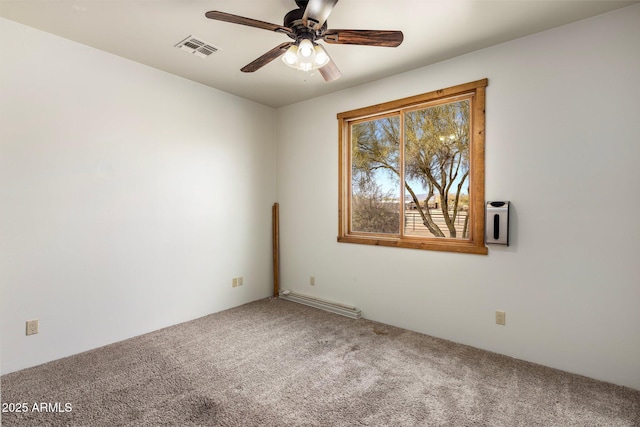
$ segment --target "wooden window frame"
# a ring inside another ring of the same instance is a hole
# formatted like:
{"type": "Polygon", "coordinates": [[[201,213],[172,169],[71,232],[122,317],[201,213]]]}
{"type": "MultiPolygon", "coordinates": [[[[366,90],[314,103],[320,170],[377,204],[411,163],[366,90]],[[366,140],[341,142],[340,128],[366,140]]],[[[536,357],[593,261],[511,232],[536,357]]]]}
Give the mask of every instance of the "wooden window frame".
{"type": "Polygon", "coordinates": [[[337,114],[339,132],[338,136],[339,150],[338,209],[339,217],[338,242],[430,250],[487,255],[488,251],[485,245],[485,212],[484,208],[485,156],[485,100],[488,78],[418,95],[337,114]],[[471,130],[469,176],[470,199],[469,204],[469,239],[459,239],[436,237],[396,236],[377,234],[355,233],[351,231],[350,205],[351,201],[351,126],[354,122],[386,116],[393,113],[415,108],[422,104],[426,104],[454,98],[471,96],[471,130]]]}

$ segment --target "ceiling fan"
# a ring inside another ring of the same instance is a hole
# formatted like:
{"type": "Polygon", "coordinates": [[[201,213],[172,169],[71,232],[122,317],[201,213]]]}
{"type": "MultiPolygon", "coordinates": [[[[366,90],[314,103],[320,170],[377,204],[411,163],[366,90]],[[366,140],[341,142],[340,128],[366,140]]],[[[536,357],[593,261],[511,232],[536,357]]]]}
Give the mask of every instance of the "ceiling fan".
{"type": "Polygon", "coordinates": [[[254,72],[282,55],[284,63],[293,68],[304,71],[319,69],[320,73],[327,82],[335,80],[340,77],[341,73],[323,46],[317,43],[321,40],[330,44],[345,44],[390,47],[397,47],[403,42],[403,33],[399,31],[327,29],[327,18],[336,4],[338,0],[295,0],[298,8],[290,11],[284,17],[283,25],[279,25],[218,11],[210,11],[205,14],[206,18],[222,21],[283,33],[293,40],[279,45],[264,54],[242,68],[241,72],[254,72]]]}

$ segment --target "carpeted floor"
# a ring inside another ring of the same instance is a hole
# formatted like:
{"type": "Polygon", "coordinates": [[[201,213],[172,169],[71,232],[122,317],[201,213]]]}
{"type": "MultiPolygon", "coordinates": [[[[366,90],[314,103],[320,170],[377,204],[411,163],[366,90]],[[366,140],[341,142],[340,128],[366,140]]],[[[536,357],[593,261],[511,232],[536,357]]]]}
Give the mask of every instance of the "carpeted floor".
{"type": "Polygon", "coordinates": [[[414,426],[640,426],[640,392],[574,375],[367,320],[353,320],[283,300],[265,299],[81,354],[1,377],[3,410],[7,404],[25,402],[28,411],[2,413],[3,426],[414,426]]]}

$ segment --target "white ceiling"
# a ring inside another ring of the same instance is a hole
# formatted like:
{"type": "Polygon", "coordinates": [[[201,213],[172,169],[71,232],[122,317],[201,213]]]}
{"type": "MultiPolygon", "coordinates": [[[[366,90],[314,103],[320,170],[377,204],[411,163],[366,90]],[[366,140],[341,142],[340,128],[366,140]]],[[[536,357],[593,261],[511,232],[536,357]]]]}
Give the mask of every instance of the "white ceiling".
{"type": "Polygon", "coordinates": [[[330,29],[352,29],[402,30],[405,39],[401,46],[394,48],[324,44],[342,73],[342,78],[328,84],[317,72],[311,76],[289,68],[278,59],[254,73],[241,73],[240,68],[282,42],[290,41],[284,34],[204,18],[206,11],[217,10],[281,25],[284,14],[297,6],[292,0],[0,0],[0,16],[19,22],[224,91],[274,107],[283,106],[437,62],[479,49],[586,18],[639,2],[635,1],[557,0],[552,1],[530,0],[492,1],[488,0],[340,0],[327,20],[330,29]],[[194,35],[222,49],[205,59],[187,53],[173,46],[190,35],[194,35]]]}

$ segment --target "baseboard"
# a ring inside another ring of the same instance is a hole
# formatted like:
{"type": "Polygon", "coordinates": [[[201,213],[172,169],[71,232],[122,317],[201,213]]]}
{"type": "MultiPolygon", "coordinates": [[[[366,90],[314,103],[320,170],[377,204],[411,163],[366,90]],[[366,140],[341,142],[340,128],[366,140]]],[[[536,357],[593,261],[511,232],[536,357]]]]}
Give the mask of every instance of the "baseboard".
{"type": "Polygon", "coordinates": [[[353,306],[334,302],[315,297],[305,295],[290,291],[284,291],[279,293],[279,298],[313,307],[348,317],[353,319],[357,319],[361,318],[361,311],[353,306]]]}

